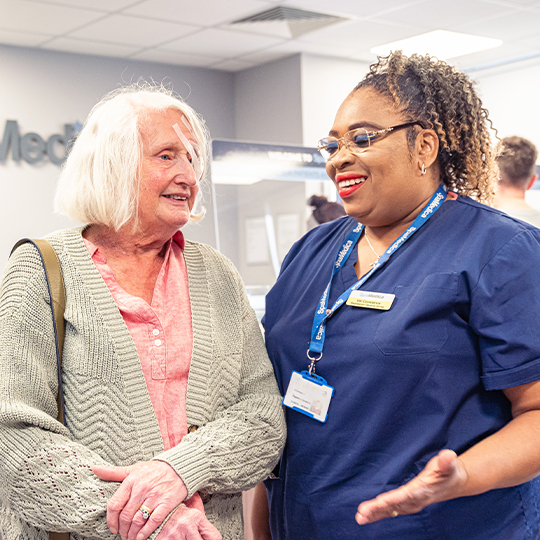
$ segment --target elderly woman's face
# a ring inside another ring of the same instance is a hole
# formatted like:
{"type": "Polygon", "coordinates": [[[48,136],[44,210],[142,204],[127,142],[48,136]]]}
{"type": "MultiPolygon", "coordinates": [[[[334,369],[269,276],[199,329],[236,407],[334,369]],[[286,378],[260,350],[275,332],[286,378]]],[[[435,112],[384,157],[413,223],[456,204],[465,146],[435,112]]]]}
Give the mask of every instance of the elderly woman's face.
{"type": "MultiPolygon", "coordinates": [[[[420,173],[415,153],[417,149],[410,150],[407,140],[406,128],[389,133],[382,137],[373,139],[367,149],[361,153],[353,153],[343,145],[327,164],[327,173],[334,182],[343,201],[346,212],[360,222],[372,227],[391,226],[404,218],[436,190],[437,186],[420,173]]],[[[406,123],[412,120],[401,113],[389,99],[370,88],[362,88],[348,96],[339,109],[330,135],[339,139],[352,130],[363,128],[369,131],[376,131],[406,123]]],[[[420,127],[412,127],[418,131],[420,127]]]]}
{"type": "Polygon", "coordinates": [[[182,112],[171,109],[166,111],[150,114],[141,121],[139,128],[143,145],[143,159],[139,195],[139,220],[141,227],[148,232],[154,232],[165,237],[171,236],[187,222],[199,188],[192,163],[192,157],[173,126],[177,125],[185,138],[193,144],[196,144],[194,136],[182,120],[182,112]]]}

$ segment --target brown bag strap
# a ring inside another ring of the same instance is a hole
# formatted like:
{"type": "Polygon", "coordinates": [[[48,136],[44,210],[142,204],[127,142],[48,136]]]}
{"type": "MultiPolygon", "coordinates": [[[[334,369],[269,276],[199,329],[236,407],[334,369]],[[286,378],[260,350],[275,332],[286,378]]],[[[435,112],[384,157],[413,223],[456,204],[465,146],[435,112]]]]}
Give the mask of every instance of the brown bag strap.
{"type": "Polygon", "coordinates": [[[69,540],[69,533],[63,533],[53,532],[49,532],[49,540],[69,540]]]}
{"type": "Polygon", "coordinates": [[[58,257],[53,248],[48,241],[41,239],[33,239],[25,238],[16,243],[11,253],[16,250],[19,246],[26,243],[30,243],[34,245],[38,251],[44,267],[47,286],[51,302],[50,304],[54,325],[58,375],[58,393],[57,397],[58,411],[58,421],[65,425],[64,403],[61,371],[63,344],[64,346],[65,328],[64,314],[65,306],[65,291],[61,267],[58,257]]]}
{"type": "MultiPolygon", "coordinates": [[[[60,263],[57,255],[54,249],[47,240],[39,239],[30,239],[26,238],[19,241],[13,248],[12,252],[24,243],[32,243],[37,249],[40,255],[44,267],[47,286],[50,298],[50,303],[54,326],[57,362],[58,378],[58,393],[57,397],[58,413],[58,421],[65,425],[64,398],[63,394],[61,364],[62,366],[62,355],[65,333],[65,324],[64,315],[66,299],[64,283],[60,263]]],[[[49,540],[69,540],[69,533],[49,532],[49,540]]]]}

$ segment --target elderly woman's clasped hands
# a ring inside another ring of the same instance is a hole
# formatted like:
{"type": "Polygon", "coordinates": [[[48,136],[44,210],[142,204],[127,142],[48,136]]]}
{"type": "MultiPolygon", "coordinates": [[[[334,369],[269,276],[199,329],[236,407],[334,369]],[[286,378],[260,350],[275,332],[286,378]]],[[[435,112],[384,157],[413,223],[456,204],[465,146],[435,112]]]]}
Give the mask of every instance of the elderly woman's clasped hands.
{"type": "Polygon", "coordinates": [[[157,537],[161,540],[173,539],[192,540],[221,540],[222,536],[214,526],[205,517],[204,511],[182,504],[187,496],[187,489],[183,481],[169,464],[157,460],[138,463],[128,467],[115,467],[93,466],[92,470],[101,480],[123,482],[109,502],[107,509],[107,525],[113,534],[119,534],[123,540],[143,540],[149,537],[175,508],[173,515],[166,522],[157,537]]]}

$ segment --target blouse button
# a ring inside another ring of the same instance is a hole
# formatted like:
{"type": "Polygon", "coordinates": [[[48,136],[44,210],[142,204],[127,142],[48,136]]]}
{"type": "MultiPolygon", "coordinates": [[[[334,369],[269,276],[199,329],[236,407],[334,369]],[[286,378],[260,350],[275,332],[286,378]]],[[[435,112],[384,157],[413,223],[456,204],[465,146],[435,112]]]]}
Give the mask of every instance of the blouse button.
{"type": "Polygon", "coordinates": [[[154,340],[156,341],[154,342],[156,346],[160,346],[162,343],[163,342],[159,339],[156,339],[158,340],[154,340]]]}
{"type": "Polygon", "coordinates": [[[160,332],[159,331],[156,327],[152,332],[154,336],[160,335],[159,334],[160,332]]]}

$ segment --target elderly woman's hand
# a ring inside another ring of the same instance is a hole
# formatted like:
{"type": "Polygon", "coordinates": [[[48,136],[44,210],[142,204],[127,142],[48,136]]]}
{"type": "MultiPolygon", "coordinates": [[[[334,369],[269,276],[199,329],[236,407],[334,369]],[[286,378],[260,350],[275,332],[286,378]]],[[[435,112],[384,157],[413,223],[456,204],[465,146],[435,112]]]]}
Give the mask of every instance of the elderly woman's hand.
{"type": "Polygon", "coordinates": [[[123,540],[141,540],[148,537],[163,521],[171,511],[184,501],[187,495],[187,490],[184,483],[172,467],[165,462],[157,461],[148,461],[125,467],[115,467],[93,466],[92,471],[102,480],[108,481],[123,482],[109,501],[107,509],[107,525],[113,534],[119,533],[123,540]],[[140,510],[142,506],[152,513],[147,519],[140,510]]]}
{"type": "Polygon", "coordinates": [[[174,513],[157,536],[156,540],[222,540],[222,537],[218,530],[208,521],[204,513],[199,510],[181,505],[174,513]]]}
{"type": "Polygon", "coordinates": [[[371,500],[365,501],[359,505],[356,516],[356,521],[361,525],[404,514],[411,514],[419,512],[428,505],[460,496],[460,491],[467,481],[467,473],[461,461],[452,450],[442,450],[439,454],[430,460],[422,472],[405,485],[382,494],[371,500]]]}

